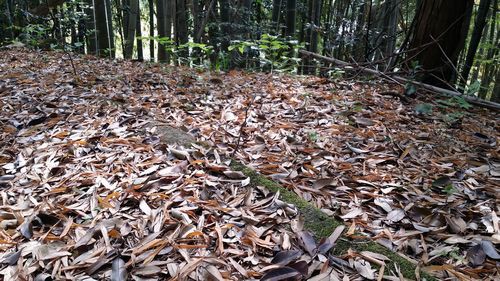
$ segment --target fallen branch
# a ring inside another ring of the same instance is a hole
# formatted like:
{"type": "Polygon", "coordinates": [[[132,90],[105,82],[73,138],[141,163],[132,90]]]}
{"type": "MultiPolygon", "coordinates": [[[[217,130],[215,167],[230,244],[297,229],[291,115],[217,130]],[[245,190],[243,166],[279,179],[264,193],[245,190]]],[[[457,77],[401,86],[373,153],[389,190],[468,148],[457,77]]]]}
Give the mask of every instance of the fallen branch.
{"type": "Polygon", "coordinates": [[[358,69],[365,73],[376,75],[388,80],[395,81],[402,83],[410,83],[432,92],[449,96],[456,96],[464,98],[468,102],[474,105],[490,109],[497,111],[500,111],[500,104],[493,102],[484,100],[470,96],[466,96],[461,93],[454,91],[411,80],[399,76],[395,76],[376,70],[360,66],[357,66],[341,60],[324,56],[311,52],[303,50],[299,50],[301,54],[325,61],[330,62],[343,67],[350,67],[358,69]]]}

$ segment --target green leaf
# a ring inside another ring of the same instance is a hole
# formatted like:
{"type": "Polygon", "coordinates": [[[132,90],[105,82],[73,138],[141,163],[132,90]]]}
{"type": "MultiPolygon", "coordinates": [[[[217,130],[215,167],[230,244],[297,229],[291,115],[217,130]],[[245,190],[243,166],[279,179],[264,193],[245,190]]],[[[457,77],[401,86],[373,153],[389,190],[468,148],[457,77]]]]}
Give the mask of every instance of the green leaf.
{"type": "Polygon", "coordinates": [[[415,109],[416,113],[419,114],[428,115],[432,113],[433,107],[431,104],[426,103],[416,104],[415,109]]]}
{"type": "Polygon", "coordinates": [[[405,95],[411,96],[411,95],[415,94],[417,90],[414,84],[410,83],[408,83],[405,88],[405,95]]]}
{"type": "Polygon", "coordinates": [[[457,190],[452,186],[454,185],[450,184],[446,186],[443,189],[444,192],[449,196],[450,196],[457,192],[457,190]]]}
{"type": "Polygon", "coordinates": [[[319,138],[319,136],[317,132],[313,131],[314,132],[309,132],[308,136],[311,141],[316,142],[319,138]]]}

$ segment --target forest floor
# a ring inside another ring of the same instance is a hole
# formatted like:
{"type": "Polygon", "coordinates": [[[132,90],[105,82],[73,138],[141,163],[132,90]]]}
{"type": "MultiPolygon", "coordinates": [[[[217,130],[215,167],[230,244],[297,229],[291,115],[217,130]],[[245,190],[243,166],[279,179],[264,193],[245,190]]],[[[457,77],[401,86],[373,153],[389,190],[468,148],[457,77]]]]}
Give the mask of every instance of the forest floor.
{"type": "Polygon", "coordinates": [[[67,280],[101,280],[126,276],[134,280],[235,280],[250,279],[275,280],[351,280],[374,279],[401,280],[403,275],[398,268],[384,268],[389,257],[370,251],[349,250],[340,255],[330,251],[340,239],[369,239],[401,255],[440,280],[498,280],[500,233],[499,218],[500,166],[499,147],[500,117],[498,113],[470,107],[462,99],[452,99],[419,92],[413,97],[403,97],[404,87],[369,77],[331,80],[322,78],[231,71],[225,74],[149,63],[109,61],[88,56],[73,56],[76,76],[67,55],[56,52],[38,52],[19,49],[0,51],[0,249],[0,274],[7,280],[67,280]],[[321,209],[323,213],[345,224],[328,237],[312,237],[293,202],[286,202],[264,185],[253,184],[246,174],[231,168],[230,159],[240,161],[321,209]]]}

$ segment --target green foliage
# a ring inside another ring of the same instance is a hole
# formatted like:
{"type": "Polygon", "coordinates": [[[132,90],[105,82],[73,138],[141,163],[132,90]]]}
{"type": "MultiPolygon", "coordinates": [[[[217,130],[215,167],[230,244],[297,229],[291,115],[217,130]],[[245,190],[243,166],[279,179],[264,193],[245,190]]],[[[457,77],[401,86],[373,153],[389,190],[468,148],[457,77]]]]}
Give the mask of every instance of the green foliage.
{"type": "Polygon", "coordinates": [[[356,112],[362,112],[363,110],[363,105],[360,103],[355,103],[352,108],[353,111],[356,112]]]}
{"type": "Polygon", "coordinates": [[[339,68],[332,68],[334,69],[330,69],[327,73],[327,76],[333,79],[341,79],[345,73],[345,71],[343,69],[339,68]]]}
{"type": "Polygon", "coordinates": [[[260,70],[265,70],[285,72],[294,72],[300,63],[300,59],[293,56],[297,53],[298,49],[303,48],[303,44],[299,44],[297,40],[286,40],[277,36],[267,34],[263,34],[260,39],[256,40],[240,41],[242,40],[233,40],[228,48],[228,52],[236,51],[244,57],[246,66],[251,66],[253,61],[260,70]]]}
{"type": "MultiPolygon", "coordinates": [[[[25,18],[26,24],[23,26],[14,25],[9,28],[15,31],[18,37],[12,41],[19,41],[30,47],[38,49],[58,49],[72,50],[83,47],[83,42],[78,42],[70,46],[65,42],[71,31],[82,21],[86,19],[86,14],[81,10],[87,7],[86,2],[79,0],[71,0],[64,4],[67,9],[50,9],[48,14],[42,16],[34,14],[25,18]]],[[[87,30],[88,34],[92,30],[87,30]]]]}
{"type": "Polygon", "coordinates": [[[449,257],[455,260],[455,261],[462,262],[462,263],[466,261],[466,260],[462,254],[461,255],[460,248],[456,247],[454,247],[452,251],[448,253],[448,257],[449,257]]]}
{"type": "Polygon", "coordinates": [[[475,95],[479,92],[481,85],[480,81],[477,81],[477,80],[470,84],[471,85],[466,86],[465,93],[467,95],[475,95]]]}
{"type": "Polygon", "coordinates": [[[443,192],[444,192],[449,196],[450,196],[456,193],[457,191],[453,186],[452,184],[449,184],[443,188],[443,192]]]}
{"type": "Polygon", "coordinates": [[[309,140],[313,142],[315,142],[319,140],[319,134],[317,132],[313,131],[312,131],[308,133],[309,140]]]}
{"type": "Polygon", "coordinates": [[[405,95],[410,96],[415,94],[417,90],[414,84],[412,83],[407,83],[405,87],[405,95]]]}
{"type": "MultiPolygon", "coordinates": [[[[183,44],[167,38],[152,37],[144,36],[139,39],[153,40],[163,47],[174,61],[186,65],[197,67],[210,68],[218,70],[227,70],[234,67],[256,70],[274,70],[293,71],[299,60],[294,57],[299,46],[297,42],[287,40],[266,34],[262,35],[262,26],[255,21],[253,8],[249,10],[239,5],[235,6],[231,3],[228,3],[229,16],[239,19],[222,19],[215,21],[210,21],[205,24],[203,32],[209,34],[209,40],[202,43],[195,43],[191,42],[183,44]],[[287,54],[286,50],[295,50],[287,54]]],[[[197,31],[194,27],[190,30],[194,35],[197,31]]],[[[264,1],[257,1],[256,4],[263,5],[264,1]]],[[[194,23],[190,18],[188,27],[194,23]]]]}
{"type": "Polygon", "coordinates": [[[457,121],[462,118],[465,114],[463,112],[459,111],[457,112],[452,112],[444,115],[443,120],[448,123],[453,123],[457,121]]]}
{"type": "Polygon", "coordinates": [[[443,100],[441,99],[436,101],[439,105],[439,106],[443,108],[454,107],[458,107],[462,109],[469,109],[473,106],[471,104],[466,101],[463,97],[459,96],[454,96],[450,98],[443,100]]]}
{"type": "Polygon", "coordinates": [[[431,114],[433,110],[433,106],[431,104],[425,103],[420,103],[415,106],[415,112],[418,114],[425,115],[429,115],[431,114]]]}
{"type": "Polygon", "coordinates": [[[24,27],[21,28],[21,32],[20,41],[24,43],[29,46],[36,47],[42,45],[42,43],[46,41],[47,36],[46,36],[50,29],[50,27],[45,24],[29,24],[24,27]]]}
{"type": "Polygon", "coordinates": [[[473,106],[465,100],[462,96],[455,96],[447,99],[442,99],[435,101],[438,103],[438,107],[442,109],[444,112],[442,116],[443,121],[451,124],[463,118],[467,113],[463,110],[467,110],[473,106]],[[448,109],[459,109],[457,110],[451,111],[448,109]]]}
{"type": "MultiPolygon", "coordinates": [[[[421,66],[419,65],[418,61],[413,61],[412,60],[411,65],[409,76],[410,81],[413,81],[417,79],[417,75],[419,70],[421,70],[421,66]]],[[[416,94],[417,90],[417,89],[414,83],[410,82],[408,82],[405,86],[405,95],[410,96],[416,94]]]]}
{"type": "Polygon", "coordinates": [[[213,46],[201,43],[189,42],[184,44],[179,45],[178,50],[183,50],[191,51],[191,54],[196,54],[187,57],[187,58],[178,55],[177,57],[181,60],[186,64],[192,66],[198,67],[209,68],[209,59],[213,51],[213,46]]]}
{"type": "Polygon", "coordinates": [[[200,66],[208,67],[208,60],[210,56],[213,52],[213,46],[201,43],[192,42],[188,42],[184,44],[178,44],[173,40],[167,37],[152,36],[142,36],[137,39],[144,40],[153,40],[158,43],[160,48],[163,47],[166,51],[172,58],[180,63],[191,66],[199,67],[200,66]]]}

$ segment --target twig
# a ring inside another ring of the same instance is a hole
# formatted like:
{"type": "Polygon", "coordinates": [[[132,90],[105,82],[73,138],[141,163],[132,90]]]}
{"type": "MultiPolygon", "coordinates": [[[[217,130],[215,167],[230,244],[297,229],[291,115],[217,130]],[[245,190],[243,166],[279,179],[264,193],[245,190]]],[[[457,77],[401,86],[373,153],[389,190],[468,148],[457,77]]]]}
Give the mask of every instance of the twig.
{"type": "Polygon", "coordinates": [[[251,107],[252,106],[255,99],[255,95],[253,95],[245,110],[245,114],[244,118],[245,118],[243,122],[240,127],[239,132],[238,138],[236,144],[236,145],[231,156],[233,159],[240,146],[241,139],[243,132],[244,129],[247,123],[248,115],[249,112],[251,107]]]}
{"type": "Polygon", "coordinates": [[[63,50],[68,56],[72,67],[73,73],[75,77],[76,80],[77,78],[77,74],[76,67],[75,67],[73,59],[70,52],[66,50],[65,43],[63,40],[63,50]]]}

